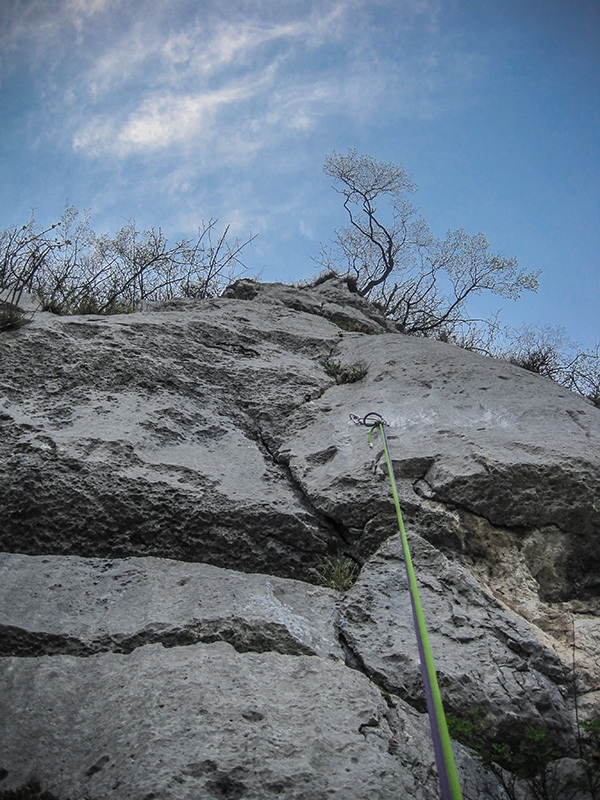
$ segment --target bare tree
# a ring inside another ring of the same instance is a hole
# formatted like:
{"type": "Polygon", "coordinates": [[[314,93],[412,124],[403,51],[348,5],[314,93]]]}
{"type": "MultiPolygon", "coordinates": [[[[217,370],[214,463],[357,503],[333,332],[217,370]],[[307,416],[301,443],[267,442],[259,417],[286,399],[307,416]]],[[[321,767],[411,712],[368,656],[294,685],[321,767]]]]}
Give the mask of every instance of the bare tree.
{"type": "Polygon", "coordinates": [[[44,229],[38,228],[32,215],[28,223],[20,227],[13,226],[0,233],[0,290],[3,301],[17,305],[24,291],[32,291],[36,276],[49,262],[61,245],[58,239],[49,235],[57,228],[58,223],[44,229]]]}
{"type": "Polygon", "coordinates": [[[517,329],[506,328],[493,342],[490,348],[490,354],[509,361],[530,371],[551,379],[572,391],[585,397],[600,409],[600,342],[589,350],[584,350],[577,344],[571,341],[563,328],[556,326],[544,326],[540,327],[525,325],[517,329]]]}
{"type": "Polygon", "coordinates": [[[578,351],[570,363],[568,368],[566,385],[572,390],[586,397],[598,408],[600,408],[600,341],[591,350],[585,351],[578,351]]]}
{"type": "Polygon", "coordinates": [[[470,319],[466,309],[467,298],[487,290],[510,299],[517,299],[523,291],[538,289],[538,274],[520,270],[516,259],[491,254],[488,242],[482,232],[471,237],[463,230],[449,231],[444,241],[436,240],[410,199],[416,188],[402,167],[359,154],[355,149],[345,154],[332,154],[324,162],[324,172],[333,179],[335,188],[343,197],[350,225],[336,231],[335,251],[323,250],[318,260],[323,266],[342,270],[355,279],[360,293],[379,303],[387,315],[396,321],[401,332],[428,335],[445,331],[449,336],[470,319]]]}
{"type": "Polygon", "coordinates": [[[194,240],[185,238],[171,246],[160,228],[140,232],[132,219],[113,236],[108,234],[96,235],[90,226],[90,213],[85,211],[82,218],[73,206],[67,205],[59,222],[46,229],[39,228],[33,218],[23,228],[11,228],[0,234],[0,291],[5,299],[16,305],[22,292],[28,291],[38,295],[43,309],[62,314],[108,314],[133,310],[140,301],[170,299],[174,297],[204,298],[218,295],[226,285],[246,271],[242,256],[243,249],[255,239],[252,235],[243,240],[229,238],[229,225],[218,233],[216,220],[203,221],[194,240]]]}

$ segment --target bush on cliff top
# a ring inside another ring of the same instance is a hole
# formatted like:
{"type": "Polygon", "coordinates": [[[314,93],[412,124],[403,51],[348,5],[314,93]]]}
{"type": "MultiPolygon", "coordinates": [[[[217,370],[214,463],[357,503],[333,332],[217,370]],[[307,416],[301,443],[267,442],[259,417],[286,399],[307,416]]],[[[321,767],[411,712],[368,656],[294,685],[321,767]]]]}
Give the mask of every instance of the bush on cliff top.
{"type": "Polygon", "coordinates": [[[241,258],[242,250],[255,239],[251,234],[245,241],[228,239],[229,227],[218,233],[216,219],[201,223],[196,240],[184,239],[171,246],[159,227],[140,232],[131,220],[113,236],[96,234],[91,228],[89,211],[80,218],[77,208],[67,205],[59,222],[45,228],[38,225],[33,217],[23,226],[10,228],[0,233],[0,292],[4,301],[17,305],[24,292],[32,293],[40,299],[42,308],[58,314],[110,314],[131,311],[143,300],[163,300],[178,297],[206,298],[218,295],[226,284],[240,276],[246,268],[241,258]]]}

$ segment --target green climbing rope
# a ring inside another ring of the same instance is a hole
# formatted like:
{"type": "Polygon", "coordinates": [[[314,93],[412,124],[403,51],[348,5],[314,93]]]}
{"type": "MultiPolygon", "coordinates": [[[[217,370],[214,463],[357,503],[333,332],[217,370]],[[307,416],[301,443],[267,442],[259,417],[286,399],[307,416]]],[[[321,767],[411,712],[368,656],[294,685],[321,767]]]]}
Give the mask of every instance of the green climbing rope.
{"type": "Polygon", "coordinates": [[[387,424],[380,414],[371,413],[362,418],[350,414],[351,419],[357,424],[364,425],[369,428],[369,441],[371,445],[374,429],[379,429],[394,501],[402,544],[413,614],[413,618],[420,658],[421,670],[439,779],[442,800],[463,800],[445,715],[422,607],[397,491],[396,483],[385,428],[387,424]]]}

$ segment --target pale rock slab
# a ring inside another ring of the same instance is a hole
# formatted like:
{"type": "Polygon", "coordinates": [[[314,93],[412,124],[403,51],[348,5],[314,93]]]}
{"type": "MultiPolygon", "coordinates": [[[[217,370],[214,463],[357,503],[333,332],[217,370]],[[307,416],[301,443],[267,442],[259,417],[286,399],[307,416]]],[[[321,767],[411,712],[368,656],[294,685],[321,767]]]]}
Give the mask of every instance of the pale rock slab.
{"type": "MultiPolygon", "coordinates": [[[[354,427],[348,416],[379,412],[389,422],[388,437],[401,498],[409,516],[426,517],[426,526],[432,527],[431,512],[441,505],[441,528],[447,527],[447,510],[462,510],[483,518],[495,526],[503,526],[533,537],[524,555],[539,575],[542,590],[565,599],[574,595],[598,594],[600,573],[600,410],[554,383],[512,365],[471,353],[444,343],[399,335],[369,336],[347,333],[336,352],[343,363],[364,362],[368,367],[367,377],[354,384],[334,387],[298,409],[289,422],[293,433],[281,436],[280,455],[287,460],[296,479],[317,507],[355,528],[355,537],[368,551],[374,538],[384,539],[386,522],[375,519],[389,507],[387,473],[378,436],[371,451],[366,442],[366,430],[354,427]],[[562,538],[552,559],[553,567],[546,565],[550,585],[544,587],[544,570],[537,569],[550,534],[555,542],[558,532],[562,538]]],[[[460,536],[455,524],[446,534],[447,545],[456,549],[460,536]]],[[[441,543],[442,531],[429,533],[441,543]]],[[[468,536],[460,544],[468,552],[468,536]]]]}
{"type": "MultiPolygon", "coordinates": [[[[14,788],[34,776],[62,797],[90,796],[118,800],[238,798],[261,800],[272,796],[310,800],[318,798],[386,799],[396,796],[432,800],[439,795],[427,741],[426,721],[409,708],[391,710],[365,676],[344,666],[341,662],[306,656],[286,656],[275,653],[237,653],[231,645],[220,643],[166,649],[159,645],[145,645],[129,655],[105,653],[83,658],[68,656],[0,659],[2,690],[0,697],[0,737],[3,743],[0,768],[9,772],[1,785],[14,788]]],[[[481,768],[459,747],[461,771],[474,792],[485,780],[481,768]]]]}
{"type": "Polygon", "coordinates": [[[0,655],[72,654],[85,657],[101,651],[128,653],[145,644],[156,642],[172,647],[202,642],[227,641],[239,652],[276,652],[293,655],[312,655],[336,659],[344,658],[336,627],[338,592],[304,583],[268,576],[230,571],[207,565],[147,557],[105,560],[66,556],[30,556],[19,554],[0,554],[0,655]]]}
{"type": "MultiPolygon", "coordinates": [[[[568,697],[572,690],[572,674],[554,653],[537,642],[528,628],[516,615],[512,615],[483,590],[464,568],[447,558],[420,537],[410,535],[409,540],[413,563],[444,704],[448,714],[463,717],[476,710],[483,714],[484,727],[490,737],[518,741],[526,727],[545,727],[569,746],[574,744],[574,727],[569,711],[568,697]]],[[[426,710],[409,592],[400,536],[388,540],[363,568],[360,578],[344,598],[339,629],[350,650],[363,669],[383,688],[400,696],[421,710],[426,710]]]]}
{"type": "Polygon", "coordinates": [[[211,563],[218,566],[311,579],[311,568],[344,545],[335,526],[315,513],[289,478],[286,468],[275,461],[262,439],[262,419],[284,415],[332,383],[321,363],[342,334],[337,327],[323,319],[276,305],[217,299],[213,301],[173,301],[164,309],[123,316],[62,318],[40,313],[16,336],[4,335],[0,351],[0,503],[4,511],[0,547],[8,551],[111,557],[150,555],[211,563]]]}

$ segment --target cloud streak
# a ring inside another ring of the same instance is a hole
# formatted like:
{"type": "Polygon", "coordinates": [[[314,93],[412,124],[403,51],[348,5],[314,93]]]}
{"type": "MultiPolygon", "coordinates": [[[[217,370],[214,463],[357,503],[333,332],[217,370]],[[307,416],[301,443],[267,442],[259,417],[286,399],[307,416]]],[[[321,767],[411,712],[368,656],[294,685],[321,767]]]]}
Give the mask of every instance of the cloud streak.
{"type": "Polygon", "coordinates": [[[392,108],[397,116],[412,113],[431,115],[449,102],[442,89],[454,69],[433,51],[425,58],[398,59],[398,50],[410,48],[413,27],[419,23],[434,32],[440,12],[440,0],[371,0],[338,0],[311,2],[265,0],[252,3],[236,0],[224,5],[218,1],[164,0],[159,4],[117,0],[21,0],[21,13],[12,15],[4,41],[23,48],[25,40],[31,43],[35,61],[47,60],[46,103],[37,113],[47,117],[44,127],[54,138],[68,136],[74,153],[92,158],[144,158],[157,152],[198,156],[194,169],[210,150],[214,157],[233,162],[252,157],[291,136],[309,136],[333,126],[361,125],[366,119],[377,120],[377,105],[392,108]],[[74,30],[79,44],[71,44],[74,30]]]}
{"type": "Polygon", "coordinates": [[[227,21],[209,14],[165,35],[165,28],[174,26],[172,20],[167,27],[164,12],[170,4],[164,3],[161,13],[150,14],[132,24],[131,29],[122,32],[120,40],[106,49],[83,75],[83,82],[94,99],[101,99],[103,95],[141,77],[142,68],[145,81],[156,82],[176,88],[194,81],[205,81],[217,76],[225,70],[246,70],[256,66],[256,59],[273,57],[267,50],[279,46],[284,49],[298,43],[304,48],[314,48],[336,39],[343,25],[348,3],[338,2],[332,9],[311,13],[301,19],[267,22],[255,16],[242,17],[232,12],[233,19],[227,21]]]}
{"type": "MultiPolygon", "coordinates": [[[[68,151],[86,169],[119,175],[119,185],[142,196],[153,194],[193,208],[201,204],[225,208],[228,219],[249,214],[240,211],[242,203],[252,209],[253,229],[264,229],[275,212],[265,208],[266,185],[283,181],[288,191],[275,202],[279,209],[290,206],[289,195],[300,188],[282,175],[298,175],[310,150],[312,168],[317,167],[325,152],[349,132],[372,129],[408,115],[433,116],[453,102],[447,88],[448,78],[470,55],[460,52],[448,58],[439,30],[440,0],[319,0],[220,1],[164,0],[153,5],[141,0],[47,0],[32,0],[22,21],[28,28],[36,61],[47,65],[35,74],[46,76],[34,118],[39,139],[68,151]],[[419,52],[414,33],[417,26],[427,29],[425,52],[419,52]],[[220,187],[206,195],[209,180],[220,187]]],[[[12,41],[23,40],[23,27],[13,27],[12,41]]],[[[102,192],[111,198],[119,189],[106,187],[102,192]]]]}
{"type": "Polygon", "coordinates": [[[150,95],[123,121],[102,115],[92,118],[75,136],[73,142],[75,149],[87,151],[96,156],[108,151],[120,157],[126,156],[136,152],[145,153],[192,141],[197,141],[203,136],[213,135],[217,116],[220,110],[226,107],[234,106],[255,96],[261,86],[253,82],[246,82],[219,89],[193,94],[179,94],[166,91],[150,95]]]}
{"type": "Polygon", "coordinates": [[[72,139],[74,150],[94,156],[109,154],[120,158],[176,146],[200,150],[220,138],[240,143],[240,132],[244,131],[247,141],[243,149],[255,151],[259,147],[258,136],[262,134],[266,146],[277,130],[309,131],[327,109],[340,111],[340,103],[335,97],[348,95],[348,87],[339,88],[339,81],[317,72],[304,63],[305,71],[300,81],[297,76],[298,61],[340,40],[350,3],[340,3],[302,17],[266,23],[253,17],[234,21],[202,21],[161,37],[157,18],[138,23],[121,40],[99,56],[82,77],[82,86],[74,94],[74,106],[88,108],[87,118],[77,123],[72,139]],[[119,95],[125,98],[123,103],[116,102],[119,95]]]}
{"type": "MultiPolygon", "coordinates": [[[[119,158],[146,154],[167,148],[185,148],[187,152],[204,151],[211,146],[235,158],[239,147],[248,155],[290,133],[308,134],[332,119],[359,122],[368,116],[387,91],[393,91],[396,110],[426,108],[431,114],[434,101],[426,103],[413,97],[428,87],[427,96],[447,66],[420,66],[419,72],[404,73],[393,60],[378,55],[385,42],[371,39],[365,23],[365,3],[347,0],[298,11],[297,6],[269,21],[255,12],[247,16],[233,10],[228,21],[209,14],[163,33],[164,16],[151,16],[134,24],[118,41],[100,54],[82,76],[81,87],[75,92],[76,106],[87,110],[86,119],[75,123],[72,144],[76,151],[92,156],[109,155],[119,158]],[[333,50],[346,68],[330,67],[329,55],[333,50]]],[[[418,0],[406,3],[406,15],[434,17],[437,4],[418,0]]],[[[267,4],[272,13],[277,4],[267,4]]]]}

